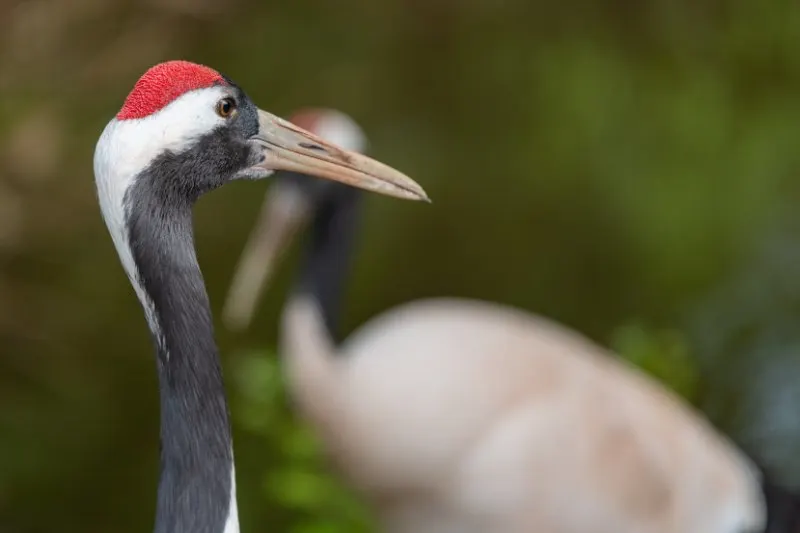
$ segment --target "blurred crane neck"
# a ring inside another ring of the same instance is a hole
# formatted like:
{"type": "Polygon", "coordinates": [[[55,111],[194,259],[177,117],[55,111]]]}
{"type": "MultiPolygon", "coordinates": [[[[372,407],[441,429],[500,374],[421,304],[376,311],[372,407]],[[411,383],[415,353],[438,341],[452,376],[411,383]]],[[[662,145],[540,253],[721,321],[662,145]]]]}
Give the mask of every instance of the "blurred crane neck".
{"type": "Polygon", "coordinates": [[[361,193],[356,189],[345,186],[340,186],[323,200],[315,211],[310,230],[310,234],[301,268],[300,275],[294,290],[295,296],[313,299],[319,307],[326,330],[335,343],[338,339],[338,330],[347,278],[350,269],[361,218],[361,193]]]}

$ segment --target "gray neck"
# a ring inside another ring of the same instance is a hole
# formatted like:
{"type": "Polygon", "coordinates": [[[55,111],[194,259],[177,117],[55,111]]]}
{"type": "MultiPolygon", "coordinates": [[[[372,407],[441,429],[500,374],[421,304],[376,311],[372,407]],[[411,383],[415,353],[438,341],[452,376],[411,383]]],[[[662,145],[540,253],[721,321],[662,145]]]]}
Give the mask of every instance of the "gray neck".
{"type": "Polygon", "coordinates": [[[143,305],[154,313],[150,321],[157,354],[161,413],[160,442],[160,476],[155,525],[155,533],[238,533],[236,510],[231,427],[208,298],[194,248],[190,204],[171,198],[168,203],[163,191],[148,194],[146,178],[130,192],[129,241],[138,272],[138,281],[146,295],[143,305]]]}

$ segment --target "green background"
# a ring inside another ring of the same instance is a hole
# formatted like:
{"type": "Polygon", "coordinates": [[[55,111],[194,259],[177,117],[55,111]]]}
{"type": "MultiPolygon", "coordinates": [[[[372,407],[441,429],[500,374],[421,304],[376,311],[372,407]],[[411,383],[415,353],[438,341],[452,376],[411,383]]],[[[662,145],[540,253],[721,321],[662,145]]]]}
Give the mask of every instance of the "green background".
{"type": "MultiPolygon", "coordinates": [[[[97,137],[141,72],[156,62],[180,57],[208,64],[237,80],[259,105],[281,116],[308,105],[337,107],[356,118],[370,136],[370,154],[408,173],[424,186],[435,202],[429,206],[371,196],[347,298],[344,333],[386,308],[421,296],[454,295],[505,302],[554,318],[617,350],[709,412],[712,420],[765,462],[779,482],[800,489],[800,335],[796,334],[800,307],[800,241],[795,210],[800,162],[800,5],[786,0],[628,0],[545,2],[525,0],[361,0],[272,2],[200,0],[34,0],[0,3],[0,532],[131,533],[151,528],[157,479],[157,386],[146,324],[99,215],[94,189],[91,158],[97,137]]],[[[313,439],[288,410],[273,346],[279,309],[297,259],[291,254],[248,334],[234,335],[217,324],[234,419],[241,530],[307,533],[370,530],[369,514],[323,469],[313,439]]],[[[216,317],[241,248],[268,184],[239,183],[206,197],[196,207],[197,245],[216,317]]]]}

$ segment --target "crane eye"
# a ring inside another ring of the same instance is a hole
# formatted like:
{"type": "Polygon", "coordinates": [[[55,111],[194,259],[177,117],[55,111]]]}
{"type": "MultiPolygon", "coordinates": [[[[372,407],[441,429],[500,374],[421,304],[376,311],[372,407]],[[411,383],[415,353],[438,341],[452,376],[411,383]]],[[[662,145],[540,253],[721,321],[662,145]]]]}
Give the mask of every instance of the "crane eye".
{"type": "Polygon", "coordinates": [[[236,101],[232,98],[224,98],[217,103],[216,110],[217,113],[220,117],[227,118],[231,117],[236,111],[236,101]]]}

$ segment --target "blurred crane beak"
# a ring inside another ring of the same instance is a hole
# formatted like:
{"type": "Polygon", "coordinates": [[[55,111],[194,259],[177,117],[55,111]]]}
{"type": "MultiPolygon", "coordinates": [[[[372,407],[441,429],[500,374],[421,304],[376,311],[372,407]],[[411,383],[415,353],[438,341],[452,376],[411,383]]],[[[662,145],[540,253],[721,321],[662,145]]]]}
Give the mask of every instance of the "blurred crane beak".
{"type": "Polygon", "coordinates": [[[261,143],[265,150],[265,160],[259,166],[266,169],[291,171],[340,182],[345,184],[381,194],[404,199],[429,201],[427,194],[415,181],[396,170],[364,155],[340,148],[289,122],[259,109],[259,132],[252,140],[261,143]]]}
{"type": "Polygon", "coordinates": [[[231,330],[242,330],[249,325],[261,294],[277,264],[282,253],[287,247],[295,233],[303,227],[311,214],[312,208],[311,202],[299,187],[289,182],[277,181],[271,185],[257,222],[252,231],[237,266],[223,309],[223,320],[231,330]]]}

